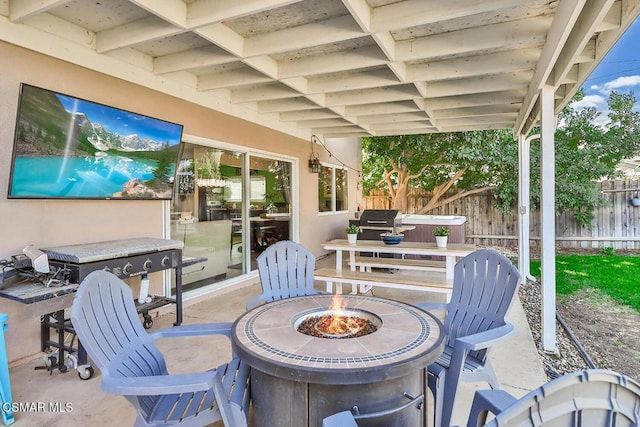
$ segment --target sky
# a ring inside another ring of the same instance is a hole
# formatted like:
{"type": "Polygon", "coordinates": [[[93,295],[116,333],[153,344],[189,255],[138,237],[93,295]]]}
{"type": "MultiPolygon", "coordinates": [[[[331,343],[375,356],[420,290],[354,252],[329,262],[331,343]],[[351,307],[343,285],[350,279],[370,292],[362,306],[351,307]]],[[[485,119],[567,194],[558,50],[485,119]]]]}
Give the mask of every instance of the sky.
{"type": "Polygon", "coordinates": [[[575,108],[586,107],[595,107],[600,113],[599,122],[603,124],[607,122],[608,107],[607,103],[609,93],[614,90],[621,93],[635,92],[636,100],[634,111],[640,111],[640,18],[638,18],[618,41],[592,73],[582,86],[585,92],[585,98],[581,101],[573,104],[575,108]]]}
{"type": "Polygon", "coordinates": [[[182,130],[182,126],[177,124],[172,123],[92,102],[60,94],[57,97],[68,112],[82,112],[87,116],[92,123],[100,123],[107,129],[112,132],[116,132],[123,136],[127,136],[133,134],[138,134],[141,138],[146,137],[161,143],[167,142],[171,145],[175,145],[181,143],[182,130]]]}

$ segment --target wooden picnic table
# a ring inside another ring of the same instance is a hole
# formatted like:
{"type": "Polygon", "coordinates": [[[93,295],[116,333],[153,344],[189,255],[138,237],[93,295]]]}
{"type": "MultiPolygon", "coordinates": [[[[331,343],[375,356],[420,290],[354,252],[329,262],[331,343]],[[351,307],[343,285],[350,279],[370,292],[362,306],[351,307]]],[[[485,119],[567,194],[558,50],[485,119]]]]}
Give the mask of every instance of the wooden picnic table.
{"type": "MultiPolygon", "coordinates": [[[[461,244],[449,243],[446,248],[438,248],[434,242],[409,242],[403,241],[395,245],[389,245],[380,240],[358,240],[355,244],[351,244],[345,239],[336,239],[324,243],[322,246],[325,250],[332,250],[336,252],[336,270],[342,270],[343,256],[343,252],[348,252],[350,269],[356,271],[356,253],[388,254],[413,255],[445,257],[445,278],[449,281],[453,281],[453,276],[454,266],[458,258],[464,257],[476,250],[475,245],[469,244],[461,244]]],[[[388,267],[393,268],[393,260],[388,267]]],[[[397,264],[403,264],[401,261],[397,264]]]]}

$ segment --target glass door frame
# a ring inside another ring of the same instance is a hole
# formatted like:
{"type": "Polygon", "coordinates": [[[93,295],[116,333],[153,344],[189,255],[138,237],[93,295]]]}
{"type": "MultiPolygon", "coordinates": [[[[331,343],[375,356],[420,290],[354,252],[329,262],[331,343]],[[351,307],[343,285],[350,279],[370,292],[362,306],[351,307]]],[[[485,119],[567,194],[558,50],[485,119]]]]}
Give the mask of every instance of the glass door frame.
{"type": "MultiPolygon", "coordinates": [[[[251,270],[250,225],[249,221],[250,211],[250,168],[251,156],[291,163],[291,195],[290,240],[299,241],[299,159],[295,157],[253,148],[187,134],[183,134],[182,142],[203,146],[207,148],[217,148],[244,154],[244,158],[242,170],[243,190],[242,214],[243,232],[242,244],[243,264],[247,268],[241,275],[193,290],[184,292],[183,297],[189,298],[208,293],[214,289],[222,289],[258,276],[258,270],[251,270]]],[[[170,201],[166,201],[163,205],[165,213],[164,224],[165,236],[170,236],[170,201]]],[[[165,271],[165,295],[171,295],[171,271],[165,271]]]]}

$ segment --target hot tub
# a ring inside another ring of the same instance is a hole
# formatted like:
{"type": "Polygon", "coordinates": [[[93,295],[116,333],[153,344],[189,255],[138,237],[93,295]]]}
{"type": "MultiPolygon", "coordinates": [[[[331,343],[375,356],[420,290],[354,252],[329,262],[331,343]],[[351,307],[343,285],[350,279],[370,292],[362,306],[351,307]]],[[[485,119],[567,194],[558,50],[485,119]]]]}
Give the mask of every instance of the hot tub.
{"type": "Polygon", "coordinates": [[[462,225],[466,222],[466,216],[429,215],[410,214],[402,214],[402,225],[425,225],[446,226],[450,227],[462,225]]]}
{"type": "Polygon", "coordinates": [[[431,215],[405,214],[402,217],[402,225],[406,225],[415,226],[415,229],[404,232],[404,240],[418,242],[435,242],[435,236],[433,236],[433,230],[438,227],[447,226],[451,231],[448,241],[451,243],[465,243],[465,230],[466,216],[431,215]]]}

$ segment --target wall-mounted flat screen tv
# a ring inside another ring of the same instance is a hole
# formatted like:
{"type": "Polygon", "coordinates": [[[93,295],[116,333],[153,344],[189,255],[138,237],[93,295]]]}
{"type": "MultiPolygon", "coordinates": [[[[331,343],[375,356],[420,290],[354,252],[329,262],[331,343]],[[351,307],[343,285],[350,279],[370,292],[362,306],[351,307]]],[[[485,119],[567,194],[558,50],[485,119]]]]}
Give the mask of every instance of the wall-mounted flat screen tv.
{"type": "Polygon", "coordinates": [[[14,142],[8,198],[137,199],[171,199],[176,166],[183,129],[181,125],[157,119],[29,85],[23,83],[21,87],[14,142]]]}

